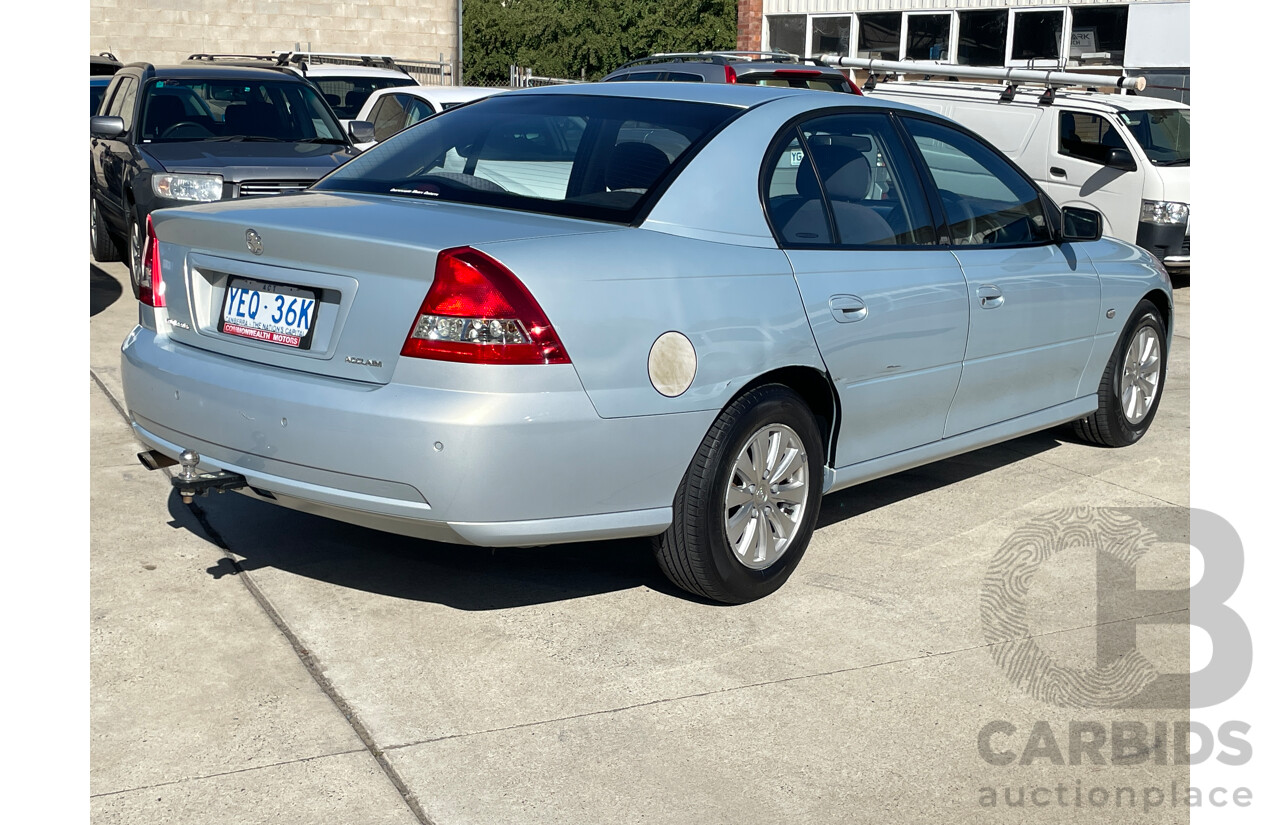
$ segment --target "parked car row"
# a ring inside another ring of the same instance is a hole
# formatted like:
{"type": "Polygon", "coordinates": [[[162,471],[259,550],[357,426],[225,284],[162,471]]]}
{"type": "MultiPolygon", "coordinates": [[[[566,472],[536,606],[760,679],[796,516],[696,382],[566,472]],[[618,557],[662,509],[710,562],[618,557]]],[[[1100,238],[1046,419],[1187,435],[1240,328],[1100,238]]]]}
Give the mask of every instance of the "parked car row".
{"type": "Polygon", "coordinates": [[[930,110],[828,84],[824,68],[786,63],[783,76],[751,83],[750,57],[722,62],[684,57],[647,64],[715,66],[700,82],[610,82],[501,92],[441,111],[397,133],[422,110],[396,88],[371,94],[362,113],[390,135],[361,154],[311,82],[275,70],[225,66],[122,68],[92,128],[96,135],[91,237],[97,253],[126,238],[141,317],[121,349],[126,404],[147,467],[181,465],[173,486],[184,498],[219,489],[385,531],[489,547],[648,536],[670,580],[702,598],[737,604],[771,594],[793,573],[811,538],[823,493],[1044,428],[1072,422],[1079,438],[1108,447],[1134,444],[1151,426],[1159,405],[1174,320],[1168,272],[1148,250],[1102,235],[1104,218],[1096,209],[1058,206],[1038,182],[982,136],[930,110]],[[275,198],[241,197],[262,190],[254,156],[274,165],[275,198]],[[215,170],[198,165],[228,145],[241,154],[215,170]],[[265,153],[287,146],[303,171],[265,153]],[[223,85],[217,71],[256,72],[223,85]]]}

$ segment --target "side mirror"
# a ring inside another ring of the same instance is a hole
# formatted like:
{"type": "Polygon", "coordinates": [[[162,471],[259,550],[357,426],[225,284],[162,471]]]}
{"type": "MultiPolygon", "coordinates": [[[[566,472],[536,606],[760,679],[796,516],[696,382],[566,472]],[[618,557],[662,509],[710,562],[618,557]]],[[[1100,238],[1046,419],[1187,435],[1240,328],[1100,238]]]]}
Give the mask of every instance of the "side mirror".
{"type": "Polygon", "coordinates": [[[1121,171],[1136,171],[1138,167],[1133,156],[1129,150],[1121,148],[1113,148],[1108,151],[1106,159],[1106,165],[1121,171]]]}
{"type": "Polygon", "coordinates": [[[374,125],[370,121],[355,120],[351,120],[348,126],[348,132],[352,141],[357,144],[375,142],[374,125]]]}
{"type": "Polygon", "coordinates": [[[125,132],[125,126],[122,118],[118,116],[91,116],[91,124],[90,129],[92,137],[106,139],[115,138],[125,132]]]}
{"type": "Polygon", "coordinates": [[[1103,220],[1101,213],[1095,210],[1076,207],[1063,207],[1062,211],[1063,219],[1063,227],[1062,240],[1067,241],[1095,241],[1102,237],[1103,220]]]}

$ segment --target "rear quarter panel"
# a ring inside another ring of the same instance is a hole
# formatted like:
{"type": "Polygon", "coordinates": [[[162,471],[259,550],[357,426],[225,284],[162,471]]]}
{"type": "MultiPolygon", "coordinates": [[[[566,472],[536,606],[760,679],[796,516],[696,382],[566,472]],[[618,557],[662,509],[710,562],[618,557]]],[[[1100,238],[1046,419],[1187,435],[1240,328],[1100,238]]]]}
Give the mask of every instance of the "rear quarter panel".
{"type": "Polygon", "coordinates": [[[560,337],[598,414],[606,418],[721,409],[747,382],[772,369],[796,365],[823,369],[786,255],[780,251],[675,236],[642,228],[629,228],[620,232],[495,243],[479,247],[514,272],[537,299],[560,337]],[[648,356],[657,338],[668,331],[680,332],[693,343],[697,369],[689,389],[673,399],[661,394],[650,384],[648,356]]]}

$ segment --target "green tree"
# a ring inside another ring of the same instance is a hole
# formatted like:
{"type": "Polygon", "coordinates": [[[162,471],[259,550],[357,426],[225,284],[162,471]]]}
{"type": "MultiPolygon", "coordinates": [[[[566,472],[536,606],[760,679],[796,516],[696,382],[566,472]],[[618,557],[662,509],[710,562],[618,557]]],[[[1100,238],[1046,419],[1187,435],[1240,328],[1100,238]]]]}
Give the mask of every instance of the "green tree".
{"type": "Polygon", "coordinates": [[[464,82],[470,85],[507,85],[510,64],[533,69],[537,75],[595,80],[627,61],[659,51],[695,51],[733,48],[736,41],[736,0],[463,0],[464,82]]]}

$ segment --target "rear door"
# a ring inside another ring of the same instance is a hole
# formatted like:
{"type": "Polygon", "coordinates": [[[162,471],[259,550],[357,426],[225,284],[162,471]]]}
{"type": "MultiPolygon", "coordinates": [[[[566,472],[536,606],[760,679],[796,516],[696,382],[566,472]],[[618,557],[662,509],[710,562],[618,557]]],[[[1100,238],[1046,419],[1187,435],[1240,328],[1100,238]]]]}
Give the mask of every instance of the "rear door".
{"type": "Polygon", "coordinates": [[[936,189],[946,219],[945,239],[963,270],[968,289],[969,332],[962,377],[944,432],[950,436],[1041,410],[1075,399],[1099,321],[1100,284],[1089,258],[1071,244],[1056,244],[1039,190],[998,151],[944,122],[907,115],[902,120],[936,189]]]}
{"type": "Polygon", "coordinates": [[[905,147],[887,114],[861,112],[823,115],[780,134],[765,166],[768,215],[777,239],[789,257],[815,339],[840,398],[842,410],[834,465],[842,467],[942,439],[949,404],[959,382],[969,316],[965,279],[954,256],[938,243],[925,193],[905,147]]]}

